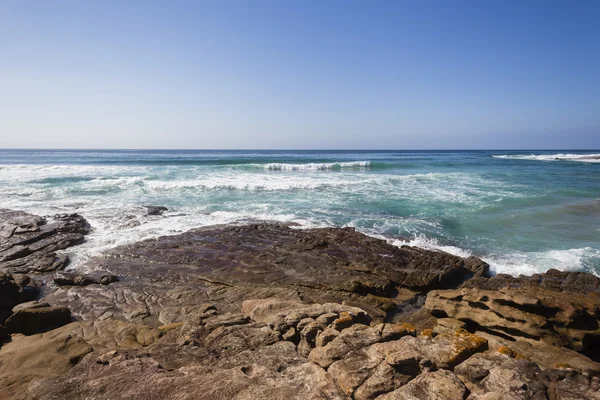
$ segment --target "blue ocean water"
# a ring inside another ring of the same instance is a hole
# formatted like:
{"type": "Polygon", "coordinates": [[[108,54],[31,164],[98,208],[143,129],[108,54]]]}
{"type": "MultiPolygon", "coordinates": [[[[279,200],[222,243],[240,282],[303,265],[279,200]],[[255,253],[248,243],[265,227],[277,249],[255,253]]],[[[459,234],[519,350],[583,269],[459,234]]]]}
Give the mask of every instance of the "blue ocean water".
{"type": "Polygon", "coordinates": [[[264,219],[299,223],[302,227],[351,226],[367,234],[383,238],[401,246],[406,239],[412,245],[443,250],[463,256],[476,255],[489,262],[497,273],[529,274],[550,269],[600,271],[600,152],[549,151],[177,151],[150,151],[0,150],[0,207],[23,210],[42,215],[76,211],[88,219],[95,229],[87,243],[70,251],[77,269],[87,258],[115,246],[151,237],[180,232],[199,226],[264,219]],[[166,205],[171,210],[163,216],[146,216],[142,205],[166,205]]]}

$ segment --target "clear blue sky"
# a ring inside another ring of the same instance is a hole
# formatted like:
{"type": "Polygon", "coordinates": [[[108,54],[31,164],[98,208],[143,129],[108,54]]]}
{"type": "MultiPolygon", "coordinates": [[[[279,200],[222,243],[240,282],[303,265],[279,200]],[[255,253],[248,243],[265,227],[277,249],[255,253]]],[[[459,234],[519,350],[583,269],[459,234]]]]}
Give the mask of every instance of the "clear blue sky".
{"type": "Polygon", "coordinates": [[[35,148],[418,148],[600,148],[600,1],[302,1],[54,1],[0,0],[0,147],[35,148]]]}

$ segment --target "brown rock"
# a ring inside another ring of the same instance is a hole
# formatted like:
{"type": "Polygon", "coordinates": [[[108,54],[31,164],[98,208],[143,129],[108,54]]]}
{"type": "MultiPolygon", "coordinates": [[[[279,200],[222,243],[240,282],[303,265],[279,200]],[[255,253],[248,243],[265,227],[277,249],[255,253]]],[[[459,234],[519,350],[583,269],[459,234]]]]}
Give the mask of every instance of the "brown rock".
{"type": "Polygon", "coordinates": [[[600,342],[600,315],[597,310],[600,306],[600,294],[592,293],[586,295],[567,292],[557,292],[529,287],[522,289],[512,289],[506,288],[496,291],[468,288],[444,291],[433,291],[428,294],[425,306],[435,316],[447,316],[476,324],[499,335],[509,336],[519,340],[524,338],[543,341],[550,344],[567,347],[588,354],[597,352],[595,344],[600,342]]]}
{"type": "Polygon", "coordinates": [[[5,320],[9,317],[12,312],[12,309],[18,304],[33,300],[39,291],[38,284],[25,275],[13,275],[8,272],[0,272],[0,324],[3,324],[5,320]]]}
{"type": "MultiPolygon", "coordinates": [[[[547,379],[536,364],[526,360],[509,357],[497,352],[485,354],[478,354],[470,358],[455,368],[455,373],[460,376],[472,393],[478,396],[487,396],[487,398],[514,399],[546,399],[547,379]]],[[[472,397],[476,399],[485,397],[472,397]]]]}
{"type": "Polygon", "coordinates": [[[463,400],[468,393],[467,389],[458,377],[451,372],[446,370],[440,370],[435,372],[425,373],[417,377],[401,388],[378,397],[377,400],[421,400],[425,399],[432,400],[463,400]]]}
{"type": "Polygon", "coordinates": [[[11,342],[3,346],[0,350],[0,398],[12,398],[18,394],[24,393],[24,389],[31,380],[37,378],[59,376],[63,374],[75,365],[86,355],[93,350],[82,338],[58,330],[31,336],[16,338],[11,342]]]}
{"type": "Polygon", "coordinates": [[[9,333],[21,333],[27,335],[31,335],[38,333],[45,332],[60,326],[65,325],[71,322],[71,314],[68,308],[64,307],[52,307],[47,304],[29,303],[27,307],[17,307],[16,311],[5,321],[5,327],[9,333]]]}

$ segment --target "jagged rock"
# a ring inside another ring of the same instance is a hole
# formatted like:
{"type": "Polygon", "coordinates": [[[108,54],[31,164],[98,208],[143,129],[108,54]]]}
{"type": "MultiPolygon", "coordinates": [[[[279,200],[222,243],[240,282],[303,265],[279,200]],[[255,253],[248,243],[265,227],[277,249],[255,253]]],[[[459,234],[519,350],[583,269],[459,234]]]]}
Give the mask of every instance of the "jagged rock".
{"type": "Polygon", "coordinates": [[[588,354],[598,352],[597,345],[600,341],[600,294],[596,293],[583,294],[567,292],[558,292],[530,287],[520,289],[505,288],[495,291],[470,288],[442,291],[433,291],[428,294],[425,306],[435,316],[447,316],[481,326],[486,330],[517,339],[525,338],[543,341],[550,344],[567,347],[588,354]]]}
{"type": "Polygon", "coordinates": [[[64,255],[57,255],[55,251],[60,250],[82,243],[86,234],[91,230],[90,226],[84,218],[76,214],[63,214],[54,216],[50,222],[43,218],[19,211],[0,209],[0,269],[16,273],[41,273],[53,271],[64,267],[68,262],[68,257],[64,255]]]}
{"type": "Polygon", "coordinates": [[[9,333],[21,333],[27,335],[31,335],[37,333],[45,332],[71,322],[71,314],[68,308],[64,307],[53,307],[46,303],[31,302],[16,307],[13,314],[5,321],[4,325],[9,333]]]}

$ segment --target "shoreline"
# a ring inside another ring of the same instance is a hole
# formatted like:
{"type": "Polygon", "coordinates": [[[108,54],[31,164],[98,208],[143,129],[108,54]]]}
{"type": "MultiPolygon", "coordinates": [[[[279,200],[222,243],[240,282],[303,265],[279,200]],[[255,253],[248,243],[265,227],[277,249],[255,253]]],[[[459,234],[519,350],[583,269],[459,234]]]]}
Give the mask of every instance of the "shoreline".
{"type": "Polygon", "coordinates": [[[285,224],[260,223],[206,227],[121,246],[88,262],[88,274],[61,271],[68,261],[53,252],[82,242],[91,229],[86,220],[75,214],[47,220],[26,213],[3,211],[1,265],[3,285],[14,295],[4,299],[1,358],[9,361],[0,365],[0,396],[11,398],[80,398],[102,393],[118,399],[126,393],[140,397],[162,393],[166,399],[186,394],[209,399],[230,398],[251,392],[255,398],[269,398],[285,392],[287,398],[360,399],[394,399],[424,390],[430,395],[465,396],[517,396],[514,379],[527,383],[528,390],[557,393],[559,399],[577,392],[578,398],[595,398],[600,380],[600,316],[600,280],[589,273],[552,271],[531,276],[489,275],[489,265],[476,257],[461,258],[450,254],[407,246],[398,247],[348,228],[293,229],[285,224]],[[69,338],[68,357],[55,346],[69,338]],[[474,372],[482,362],[489,375],[474,372]],[[32,360],[27,368],[19,367],[25,358],[32,360]],[[132,366],[144,364],[143,373],[132,366]]]}

